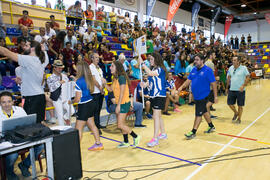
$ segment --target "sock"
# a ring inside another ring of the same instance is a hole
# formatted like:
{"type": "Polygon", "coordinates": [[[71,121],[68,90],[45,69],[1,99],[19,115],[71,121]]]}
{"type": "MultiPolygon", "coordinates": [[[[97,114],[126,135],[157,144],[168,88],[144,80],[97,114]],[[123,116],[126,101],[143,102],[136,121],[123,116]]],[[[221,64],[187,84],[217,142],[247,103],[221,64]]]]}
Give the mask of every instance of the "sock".
{"type": "Polygon", "coordinates": [[[193,134],[196,134],[197,129],[196,131],[196,129],[192,129],[193,134]]]}
{"type": "Polygon", "coordinates": [[[211,123],[213,122],[209,123],[208,124],[210,128],[211,126],[211,128],[215,126],[211,123]]]}
{"type": "Polygon", "coordinates": [[[126,143],[130,142],[128,140],[128,134],[123,134],[125,144],[126,143]]]}
{"type": "Polygon", "coordinates": [[[136,135],[133,131],[129,134],[134,138],[137,138],[137,133],[136,135]]]}

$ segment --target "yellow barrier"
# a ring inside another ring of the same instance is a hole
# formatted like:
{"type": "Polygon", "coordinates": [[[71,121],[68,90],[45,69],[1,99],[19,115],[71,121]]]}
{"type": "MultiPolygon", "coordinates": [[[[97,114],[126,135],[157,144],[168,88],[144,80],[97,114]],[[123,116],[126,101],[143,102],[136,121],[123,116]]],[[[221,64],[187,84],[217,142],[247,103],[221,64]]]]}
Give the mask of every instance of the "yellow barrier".
{"type": "MultiPolygon", "coordinates": [[[[51,106],[53,107],[48,107],[45,109],[46,111],[55,109],[55,107],[51,106]]],[[[79,105],[78,104],[78,103],[74,103],[73,106],[79,105]]]]}
{"type": "Polygon", "coordinates": [[[14,43],[12,43],[9,37],[6,37],[5,39],[7,47],[8,46],[14,46],[14,43]]]}

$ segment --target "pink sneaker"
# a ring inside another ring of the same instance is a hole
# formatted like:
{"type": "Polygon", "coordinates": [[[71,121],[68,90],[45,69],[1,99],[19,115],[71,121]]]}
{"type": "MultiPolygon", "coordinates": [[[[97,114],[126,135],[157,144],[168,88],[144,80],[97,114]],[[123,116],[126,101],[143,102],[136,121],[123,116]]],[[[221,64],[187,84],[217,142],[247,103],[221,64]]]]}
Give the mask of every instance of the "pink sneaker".
{"type": "Polygon", "coordinates": [[[174,112],[182,112],[180,109],[176,108],[175,107],[174,112]]]}
{"type": "Polygon", "coordinates": [[[153,147],[157,145],[158,145],[158,139],[156,138],[151,138],[153,139],[149,142],[147,144],[148,147],[153,147]]]}
{"type": "Polygon", "coordinates": [[[163,140],[161,139],[165,140],[163,139],[168,139],[167,134],[165,133],[160,133],[158,137],[158,140],[163,140]]]}
{"type": "Polygon", "coordinates": [[[98,144],[95,143],[95,144],[87,149],[90,151],[94,151],[103,150],[104,148],[103,144],[102,143],[98,144]]]}

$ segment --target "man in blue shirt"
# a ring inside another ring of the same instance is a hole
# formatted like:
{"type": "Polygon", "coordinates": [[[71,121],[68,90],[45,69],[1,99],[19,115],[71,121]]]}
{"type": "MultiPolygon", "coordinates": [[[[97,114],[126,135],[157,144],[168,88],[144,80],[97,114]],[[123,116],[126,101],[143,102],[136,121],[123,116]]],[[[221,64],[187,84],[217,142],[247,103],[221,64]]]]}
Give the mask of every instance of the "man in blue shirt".
{"type": "Polygon", "coordinates": [[[185,135],[187,139],[191,139],[195,137],[196,135],[197,130],[201,122],[203,115],[209,126],[205,133],[210,133],[214,131],[215,129],[214,125],[212,123],[209,112],[207,110],[207,103],[209,103],[208,96],[209,98],[210,92],[210,87],[211,85],[214,93],[214,102],[216,103],[218,102],[217,95],[217,86],[215,78],[212,70],[208,67],[204,65],[204,57],[199,54],[194,56],[194,64],[195,66],[190,73],[187,80],[185,82],[178,90],[179,92],[183,89],[189,86],[189,85],[192,81],[191,88],[195,102],[195,120],[194,125],[192,131],[191,131],[186,134],[185,135]]]}
{"type": "Polygon", "coordinates": [[[246,67],[241,65],[238,57],[233,57],[232,61],[233,65],[229,68],[227,78],[227,86],[226,90],[228,92],[228,96],[227,99],[227,103],[234,113],[234,117],[233,117],[232,121],[237,123],[241,123],[241,119],[243,110],[243,107],[245,103],[245,87],[247,84],[249,80],[249,73],[246,67]],[[238,111],[236,110],[235,105],[237,99],[238,111]],[[229,93],[228,88],[230,84],[230,86],[229,93]]]}

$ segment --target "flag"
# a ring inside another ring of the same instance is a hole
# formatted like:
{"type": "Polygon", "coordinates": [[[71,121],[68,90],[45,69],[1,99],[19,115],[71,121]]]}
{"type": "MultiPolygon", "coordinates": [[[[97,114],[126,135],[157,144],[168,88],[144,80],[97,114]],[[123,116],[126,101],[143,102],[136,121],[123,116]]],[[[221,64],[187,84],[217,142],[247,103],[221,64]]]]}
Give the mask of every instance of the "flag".
{"type": "Polygon", "coordinates": [[[195,23],[198,15],[198,13],[200,10],[200,4],[197,2],[193,4],[192,9],[192,15],[191,22],[193,29],[195,27],[195,23]]]}
{"type": "Polygon", "coordinates": [[[146,3],[146,15],[148,19],[149,17],[149,15],[150,17],[154,6],[156,2],[156,0],[147,0],[146,3]]]}
{"type": "Polygon", "coordinates": [[[211,25],[210,32],[211,36],[214,35],[215,31],[214,29],[215,29],[216,22],[217,22],[222,11],[222,7],[218,5],[214,8],[213,14],[212,12],[211,25]]]}
{"type": "Polygon", "coordinates": [[[146,35],[145,35],[143,36],[142,36],[138,38],[133,41],[134,52],[133,55],[135,56],[139,56],[143,54],[146,54],[147,53],[146,40],[146,35]]]}
{"type": "Polygon", "coordinates": [[[226,16],[225,24],[224,29],[224,39],[225,39],[228,33],[229,29],[234,17],[233,15],[228,15],[230,16],[226,16]]]}
{"type": "Polygon", "coordinates": [[[172,20],[174,16],[178,10],[180,6],[183,1],[184,0],[171,0],[169,5],[166,24],[166,29],[167,29],[169,24],[172,20]]]}

